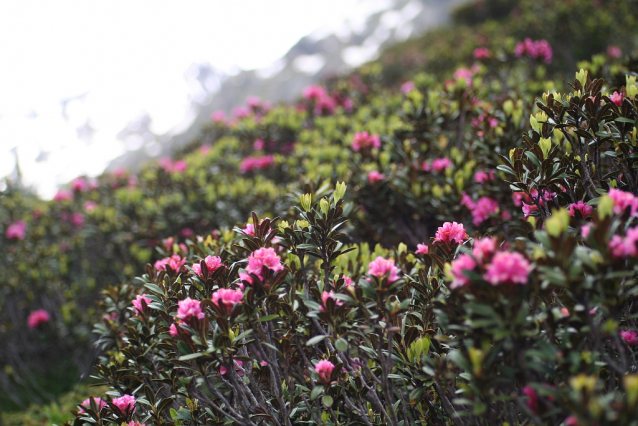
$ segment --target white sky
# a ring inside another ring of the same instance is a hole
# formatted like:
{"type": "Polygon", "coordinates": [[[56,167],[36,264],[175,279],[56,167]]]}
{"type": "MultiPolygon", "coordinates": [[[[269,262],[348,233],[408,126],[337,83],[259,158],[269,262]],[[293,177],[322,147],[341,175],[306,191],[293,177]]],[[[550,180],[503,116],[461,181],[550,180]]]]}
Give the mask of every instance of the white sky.
{"type": "Polygon", "coordinates": [[[189,102],[189,88],[183,75],[192,64],[206,62],[228,73],[268,66],[282,56],[302,37],[320,28],[322,33],[358,27],[364,18],[389,2],[381,0],[236,0],[213,1],[111,0],[106,1],[70,0],[0,1],[0,177],[14,169],[14,157],[9,151],[16,146],[26,184],[34,184],[43,196],[52,196],[58,184],[66,182],[80,174],[98,175],[110,160],[127,150],[125,144],[114,137],[130,121],[147,112],[153,119],[153,132],[164,133],[184,120],[189,102]],[[79,139],[76,130],[88,120],[96,132],[90,144],[79,139]],[[82,101],[70,101],[63,118],[61,101],[84,95],[82,101]],[[51,152],[47,161],[35,161],[41,151],[51,152]]]}

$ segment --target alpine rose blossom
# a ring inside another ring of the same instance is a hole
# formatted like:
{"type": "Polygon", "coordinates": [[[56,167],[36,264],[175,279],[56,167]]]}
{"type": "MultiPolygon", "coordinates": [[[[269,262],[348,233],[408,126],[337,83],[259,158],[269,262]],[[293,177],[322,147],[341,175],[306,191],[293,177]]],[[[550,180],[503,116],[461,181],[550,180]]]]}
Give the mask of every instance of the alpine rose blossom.
{"type": "MultiPolygon", "coordinates": [[[[207,256],[204,260],[207,267],[209,274],[224,266],[220,257],[216,256],[207,256]]],[[[202,272],[200,262],[192,264],[192,269],[194,273],[201,276],[202,272]]]]}
{"type": "Polygon", "coordinates": [[[466,254],[463,254],[451,263],[451,273],[453,277],[453,280],[450,285],[450,289],[455,289],[466,285],[470,283],[470,279],[465,276],[464,271],[471,271],[476,267],[476,263],[470,255],[466,254]]]}
{"type": "Polygon", "coordinates": [[[53,199],[56,201],[69,201],[73,200],[73,194],[70,190],[60,189],[56,194],[53,199]]]}
{"type": "Polygon", "coordinates": [[[25,238],[27,226],[26,222],[22,220],[18,220],[8,226],[5,234],[7,239],[14,240],[22,240],[25,238]]]}
{"type": "Polygon", "coordinates": [[[395,265],[393,259],[386,259],[380,256],[379,255],[376,259],[370,262],[369,267],[368,274],[380,278],[388,276],[388,282],[392,282],[399,279],[398,273],[398,269],[395,265]]]}
{"type": "Polygon", "coordinates": [[[134,397],[130,395],[123,395],[122,397],[113,399],[112,404],[118,407],[123,414],[127,416],[135,412],[135,407],[136,401],[134,397]]]}
{"type": "Polygon", "coordinates": [[[635,332],[627,330],[624,330],[620,332],[620,334],[622,338],[627,344],[632,345],[638,344],[638,334],[635,332]]]}
{"type": "Polygon", "coordinates": [[[179,334],[177,329],[177,325],[174,323],[172,323],[169,328],[169,334],[174,337],[178,335],[179,334]]]}
{"type": "Polygon", "coordinates": [[[417,250],[414,252],[417,254],[428,254],[429,252],[429,248],[424,242],[423,244],[418,244],[417,246],[417,250]]]}
{"type": "Polygon", "coordinates": [[[355,133],[351,146],[354,151],[359,151],[363,148],[369,148],[373,147],[376,148],[380,148],[381,144],[380,139],[378,135],[371,135],[366,131],[362,132],[355,133]]]}
{"type": "Polygon", "coordinates": [[[408,81],[402,84],[400,89],[403,94],[407,94],[411,92],[411,91],[415,89],[415,85],[412,81],[408,81]]]}
{"type": "Polygon", "coordinates": [[[436,172],[441,172],[448,168],[452,165],[452,163],[450,159],[446,157],[442,157],[444,158],[438,158],[433,160],[431,166],[436,172]]]}
{"type": "Polygon", "coordinates": [[[485,183],[491,181],[495,179],[495,172],[494,170],[490,170],[486,171],[485,170],[481,170],[481,171],[476,172],[474,176],[474,180],[478,183],[485,183]]]}
{"type": "Polygon", "coordinates": [[[322,301],[323,306],[319,306],[321,311],[325,310],[322,308],[327,305],[326,304],[328,299],[333,299],[335,302],[336,306],[341,306],[343,305],[343,301],[334,297],[336,293],[332,290],[329,292],[325,292],[325,290],[322,294],[322,301]]]}
{"type": "Polygon", "coordinates": [[[241,303],[243,296],[242,290],[235,290],[222,288],[212,293],[212,302],[216,305],[221,308],[225,308],[227,314],[231,314],[233,310],[235,305],[241,303]]]}
{"type": "Polygon", "coordinates": [[[486,237],[476,241],[475,240],[472,251],[472,254],[476,260],[480,263],[484,262],[495,252],[497,248],[496,239],[492,237],[486,237]]]}
{"type": "Polygon", "coordinates": [[[320,379],[324,384],[329,384],[332,373],[335,367],[333,363],[327,360],[320,360],[315,366],[315,372],[319,375],[320,379]]]}
{"type": "Polygon", "coordinates": [[[638,257],[638,251],[635,244],[638,242],[638,227],[628,228],[625,238],[618,235],[614,235],[609,243],[609,247],[614,257],[619,258],[638,257]]]}
{"type": "MultiPolygon", "coordinates": [[[[87,409],[91,408],[91,398],[88,398],[82,402],[79,406],[79,413],[86,413],[85,408],[87,409]]],[[[98,412],[104,407],[107,405],[101,398],[93,398],[97,406],[98,410],[98,412]]]]}
{"type": "Polygon", "coordinates": [[[137,295],[136,299],[132,301],[132,303],[134,307],[136,312],[141,315],[144,311],[142,301],[147,305],[145,306],[149,306],[152,301],[148,296],[148,294],[144,294],[140,295],[137,295]]]}
{"type": "Polygon", "coordinates": [[[260,248],[254,252],[249,256],[248,263],[246,270],[250,273],[260,276],[263,266],[275,272],[282,271],[284,268],[279,257],[273,248],[260,248]]]}
{"type": "Polygon", "coordinates": [[[156,270],[161,270],[166,271],[167,265],[174,271],[178,272],[182,270],[183,266],[186,262],[186,258],[182,258],[177,254],[175,254],[170,257],[159,260],[155,262],[154,266],[156,270]]]}
{"type": "Polygon", "coordinates": [[[32,311],[29,315],[27,320],[27,324],[29,328],[36,328],[42,324],[47,323],[50,319],[50,315],[46,310],[40,309],[41,310],[32,311]]]}
{"type": "Polygon", "coordinates": [[[370,172],[369,172],[367,178],[368,176],[369,183],[373,185],[378,182],[384,179],[385,175],[375,170],[370,172]]]}
{"type": "Polygon", "coordinates": [[[483,278],[494,286],[505,283],[520,284],[522,285],[527,284],[529,275],[532,269],[530,262],[517,252],[497,252],[494,256],[483,278]]]}
{"type": "Polygon", "coordinates": [[[191,299],[192,298],[187,298],[178,302],[178,307],[177,318],[187,321],[191,320],[193,318],[200,320],[204,319],[205,316],[201,309],[201,305],[200,301],[191,299]]]}
{"type": "Polygon", "coordinates": [[[570,204],[569,207],[569,213],[570,215],[575,217],[576,214],[576,210],[580,212],[582,217],[585,218],[589,216],[593,211],[593,207],[588,205],[584,202],[580,200],[576,203],[570,204]]]}
{"type": "Polygon", "coordinates": [[[612,187],[607,195],[612,198],[614,206],[613,209],[614,214],[619,215],[623,213],[627,208],[630,208],[630,212],[632,216],[636,216],[638,209],[638,199],[633,194],[613,188],[612,187]]]}
{"type": "Polygon", "coordinates": [[[623,97],[622,93],[614,92],[609,98],[613,103],[619,107],[622,107],[623,97]]]}
{"type": "Polygon", "coordinates": [[[439,227],[435,235],[435,241],[442,242],[449,244],[453,241],[460,244],[465,240],[469,238],[469,236],[465,230],[463,224],[455,222],[445,222],[442,227],[439,227]]]}
{"type": "Polygon", "coordinates": [[[534,413],[538,413],[539,403],[539,398],[536,392],[533,388],[529,386],[525,386],[522,390],[522,392],[528,399],[526,404],[530,410],[534,413]]]}
{"type": "Polygon", "coordinates": [[[474,58],[481,60],[482,59],[486,59],[490,58],[491,54],[490,50],[486,47],[479,47],[474,50],[473,54],[474,58]]]}

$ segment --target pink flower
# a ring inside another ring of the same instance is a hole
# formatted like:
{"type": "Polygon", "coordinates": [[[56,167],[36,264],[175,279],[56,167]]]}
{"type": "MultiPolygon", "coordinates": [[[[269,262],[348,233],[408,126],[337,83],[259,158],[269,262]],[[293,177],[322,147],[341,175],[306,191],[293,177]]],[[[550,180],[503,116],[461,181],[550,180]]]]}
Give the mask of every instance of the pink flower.
{"type": "Polygon", "coordinates": [[[328,96],[320,97],[316,102],[314,110],[314,114],[316,115],[329,114],[333,114],[337,105],[336,101],[332,97],[328,96]]]}
{"type": "Polygon", "coordinates": [[[29,315],[27,320],[27,324],[29,328],[36,328],[45,323],[50,322],[50,315],[46,310],[40,309],[41,310],[32,311],[29,315]]]}
{"type": "Polygon", "coordinates": [[[635,332],[627,330],[624,330],[620,332],[620,334],[622,338],[627,344],[632,345],[638,344],[638,334],[635,332]]]}
{"type": "Polygon", "coordinates": [[[515,55],[518,57],[525,55],[532,58],[538,58],[543,59],[547,63],[551,62],[553,56],[553,52],[551,47],[547,41],[545,40],[532,41],[531,39],[527,38],[522,42],[517,43],[515,50],[515,55]]]}
{"type": "Polygon", "coordinates": [[[417,246],[417,250],[414,252],[417,254],[428,254],[429,252],[429,248],[424,242],[423,244],[418,244],[417,246]]]}
{"type": "Polygon", "coordinates": [[[247,117],[251,114],[251,112],[249,108],[244,106],[239,106],[234,108],[233,107],[232,113],[235,117],[239,118],[239,119],[247,117]]]}
{"type": "Polygon", "coordinates": [[[578,426],[579,424],[579,422],[576,416],[571,415],[564,420],[564,424],[567,426],[578,426]]]}
{"type": "Polygon", "coordinates": [[[226,115],[224,111],[218,110],[211,114],[211,119],[216,123],[222,123],[225,121],[226,117],[226,115]]]}
{"type": "Polygon", "coordinates": [[[194,318],[200,320],[204,319],[205,315],[201,309],[201,305],[200,301],[191,299],[192,298],[187,298],[178,302],[178,307],[177,318],[181,319],[187,322],[194,318]]]}
{"type": "MultiPolygon", "coordinates": [[[[79,413],[86,413],[85,408],[87,409],[91,408],[91,398],[88,398],[82,402],[79,406],[79,413]]],[[[98,412],[102,410],[101,409],[107,405],[106,402],[102,401],[101,398],[94,398],[95,404],[96,402],[98,412]]]]}
{"type": "Polygon", "coordinates": [[[145,306],[149,306],[152,301],[148,296],[148,294],[144,294],[140,295],[137,295],[135,300],[131,301],[134,307],[138,314],[142,315],[144,312],[142,301],[147,305],[145,306]]]}
{"type": "Polygon", "coordinates": [[[170,173],[173,171],[173,163],[171,159],[167,157],[163,157],[158,160],[158,164],[165,172],[170,173]]]}
{"type": "Polygon", "coordinates": [[[478,183],[485,183],[494,180],[495,176],[495,172],[494,170],[490,170],[486,171],[485,170],[481,170],[481,171],[476,172],[474,176],[474,180],[478,183]]]}
{"type": "Polygon", "coordinates": [[[173,172],[180,173],[184,172],[187,168],[188,165],[186,161],[184,160],[179,160],[173,163],[173,172]]]}
{"type": "Polygon", "coordinates": [[[464,191],[463,190],[461,199],[460,204],[466,206],[469,210],[473,210],[476,206],[476,204],[470,196],[464,191]]]}
{"type": "Polygon", "coordinates": [[[22,240],[25,238],[27,226],[26,222],[22,220],[18,220],[13,223],[7,227],[6,234],[5,234],[7,239],[16,240],[22,240]]]}
{"type": "Polygon", "coordinates": [[[476,226],[480,225],[483,222],[488,219],[489,215],[497,213],[499,210],[499,206],[497,201],[488,197],[481,197],[471,210],[471,213],[473,217],[473,224],[476,226]]]}
{"type": "Polygon", "coordinates": [[[577,212],[578,210],[581,214],[582,218],[586,218],[587,217],[591,214],[593,210],[593,206],[588,206],[586,203],[581,200],[580,200],[576,203],[570,204],[569,207],[569,213],[570,215],[575,217],[576,210],[577,212]]]}
{"type": "Polygon", "coordinates": [[[411,91],[415,89],[415,85],[412,81],[408,81],[402,84],[400,89],[403,94],[407,94],[411,92],[411,91]]]}
{"type": "Polygon", "coordinates": [[[332,373],[335,367],[334,364],[327,360],[320,360],[315,366],[315,371],[319,376],[321,381],[325,384],[329,384],[332,373]]]}
{"type": "MultiPolygon", "coordinates": [[[[224,266],[220,257],[216,256],[207,256],[204,261],[210,274],[219,268],[224,266]]],[[[192,265],[192,269],[194,273],[201,276],[202,275],[201,266],[199,262],[192,265]]]]}
{"type": "Polygon", "coordinates": [[[80,213],[73,213],[71,217],[71,222],[74,226],[78,227],[82,227],[84,223],[84,218],[82,214],[80,213]]]}
{"type": "Polygon", "coordinates": [[[264,149],[265,145],[264,140],[260,138],[259,138],[255,140],[253,144],[253,149],[256,150],[260,150],[264,149]]]}
{"type": "Polygon", "coordinates": [[[246,269],[247,272],[260,276],[264,266],[274,272],[278,272],[284,269],[280,259],[273,248],[261,248],[253,252],[249,257],[246,269]]]}
{"type": "Polygon", "coordinates": [[[326,90],[323,87],[315,85],[313,85],[306,87],[303,91],[303,97],[308,100],[316,100],[325,97],[327,94],[326,90]]]}
{"type": "Polygon", "coordinates": [[[451,273],[454,278],[450,285],[450,289],[455,289],[466,285],[470,283],[470,279],[465,276],[464,271],[471,271],[476,267],[476,263],[470,255],[466,254],[461,254],[456,260],[452,262],[451,267],[451,273]]]}
{"type": "Polygon", "coordinates": [[[629,207],[632,216],[636,216],[636,212],[638,211],[638,199],[632,193],[626,192],[613,188],[612,187],[607,195],[612,198],[614,206],[613,209],[614,214],[619,215],[621,214],[629,207]]]}
{"type": "Polygon", "coordinates": [[[154,266],[156,270],[162,270],[166,271],[168,265],[173,271],[178,272],[182,270],[183,266],[186,262],[186,258],[181,258],[178,254],[174,254],[170,257],[159,260],[155,262],[154,266]]]}
{"type": "Polygon", "coordinates": [[[264,155],[266,156],[251,157],[247,157],[243,159],[240,165],[239,169],[241,173],[246,173],[255,170],[261,170],[266,168],[274,163],[274,155],[264,155]]]}
{"type": "Polygon", "coordinates": [[[476,241],[475,240],[472,251],[472,254],[477,261],[481,263],[485,262],[497,249],[496,239],[492,237],[486,237],[476,241]]]}
{"type": "Polygon", "coordinates": [[[535,414],[538,412],[539,404],[539,398],[536,392],[533,388],[529,386],[525,386],[522,390],[522,392],[528,399],[526,403],[529,409],[535,414]]]}
{"type": "Polygon", "coordinates": [[[259,97],[255,96],[248,96],[250,97],[246,98],[246,104],[250,107],[254,109],[259,108],[261,105],[261,100],[259,97]]]}
{"type": "Polygon", "coordinates": [[[592,226],[591,224],[586,224],[581,227],[581,233],[584,238],[588,238],[591,230],[592,226]]]}
{"type": "Polygon", "coordinates": [[[432,167],[435,171],[439,172],[443,171],[448,168],[452,165],[452,163],[450,159],[446,157],[442,158],[438,158],[433,160],[432,163],[432,167]]]}
{"type": "Polygon", "coordinates": [[[638,227],[628,229],[624,238],[618,235],[614,235],[609,243],[609,247],[614,257],[619,258],[638,257],[638,251],[636,248],[636,244],[638,241],[638,227]]]}
{"type": "Polygon", "coordinates": [[[129,416],[135,412],[135,407],[136,401],[134,397],[130,395],[123,395],[122,397],[113,399],[112,404],[119,408],[124,416],[129,416]]]}
{"type": "Polygon", "coordinates": [[[373,185],[378,182],[384,179],[385,175],[378,172],[379,171],[374,170],[370,172],[369,172],[367,178],[368,176],[369,183],[373,185]]]}
{"type": "Polygon", "coordinates": [[[370,135],[367,131],[355,133],[351,146],[354,151],[359,151],[363,148],[369,148],[373,147],[376,148],[380,148],[381,144],[380,139],[378,135],[370,135]]]}
{"type": "Polygon", "coordinates": [[[609,98],[613,103],[619,107],[622,107],[623,97],[622,93],[614,92],[609,98]]]}
{"type": "Polygon", "coordinates": [[[607,47],[607,54],[612,58],[619,58],[622,56],[622,52],[620,48],[617,46],[616,46],[611,45],[607,47]]]}
{"type": "Polygon", "coordinates": [[[523,285],[527,283],[529,274],[531,273],[532,267],[529,261],[523,257],[520,253],[514,252],[497,252],[494,256],[483,278],[494,286],[504,283],[519,284],[523,285]]]}
{"type": "Polygon", "coordinates": [[[222,288],[212,293],[212,300],[214,304],[221,308],[225,308],[228,315],[231,314],[235,305],[241,303],[242,297],[243,299],[243,294],[241,290],[235,290],[222,288]]]}
{"type": "Polygon", "coordinates": [[[486,59],[490,58],[491,54],[490,50],[488,48],[484,47],[479,47],[474,50],[473,54],[474,58],[481,60],[482,59],[486,59]]]}
{"type": "Polygon", "coordinates": [[[212,147],[210,144],[203,144],[199,149],[200,154],[205,155],[206,155],[211,151],[212,147]]]}
{"type": "Polygon", "coordinates": [[[449,244],[453,241],[460,244],[469,237],[464,228],[463,224],[455,222],[445,222],[442,227],[439,227],[435,235],[435,241],[442,242],[449,244]]]}
{"type": "Polygon", "coordinates": [[[320,306],[320,310],[323,311],[328,299],[333,299],[335,302],[336,306],[341,306],[343,305],[343,301],[334,297],[335,293],[332,289],[330,292],[325,292],[325,290],[322,294],[322,302],[323,306],[320,306]]]}
{"type": "Polygon", "coordinates": [[[56,194],[53,199],[56,201],[69,201],[73,200],[73,193],[70,191],[64,189],[60,189],[56,194]]]}
{"type": "Polygon", "coordinates": [[[533,211],[537,211],[538,210],[538,206],[534,204],[529,204],[523,203],[523,207],[522,210],[524,214],[524,217],[528,217],[533,211]]]}
{"type": "Polygon", "coordinates": [[[136,421],[131,421],[126,425],[129,426],[147,426],[144,424],[142,424],[136,421]]]}
{"type": "Polygon", "coordinates": [[[465,80],[466,84],[471,87],[472,83],[471,78],[473,74],[471,70],[463,67],[461,67],[454,72],[453,76],[455,80],[459,80],[461,79],[465,80]]]}
{"type": "Polygon", "coordinates": [[[268,362],[266,361],[261,361],[258,363],[262,366],[267,366],[268,364],[268,362]]]}
{"type": "MultiPolygon", "coordinates": [[[[237,365],[239,367],[243,367],[243,362],[239,360],[234,360],[234,363],[236,363],[235,369],[237,369],[237,365]]],[[[226,375],[227,373],[227,369],[223,366],[221,366],[220,369],[220,374],[222,375],[226,375]]],[[[242,374],[241,370],[238,374],[242,374]]]]}
{"type": "Polygon", "coordinates": [[[393,259],[386,259],[380,256],[379,255],[376,259],[369,263],[369,267],[368,274],[377,277],[377,278],[388,277],[388,282],[392,282],[398,280],[399,278],[398,274],[399,270],[395,265],[393,259]]]}
{"type": "Polygon", "coordinates": [[[532,201],[531,199],[526,193],[522,192],[513,192],[512,194],[512,198],[515,206],[519,207],[522,206],[524,200],[525,201],[529,203],[532,201]]]}
{"type": "Polygon", "coordinates": [[[169,328],[169,334],[174,337],[178,335],[179,334],[177,328],[176,324],[174,323],[172,323],[169,328]]]}
{"type": "Polygon", "coordinates": [[[353,290],[354,288],[354,282],[350,277],[343,275],[341,277],[344,281],[344,286],[345,286],[347,290],[353,290]]]}
{"type": "Polygon", "coordinates": [[[87,212],[89,213],[96,210],[98,208],[98,204],[96,202],[92,201],[86,201],[83,207],[85,212],[87,212]]]}
{"type": "Polygon", "coordinates": [[[78,192],[84,192],[88,190],[89,188],[88,184],[85,178],[83,177],[78,177],[72,181],[70,185],[72,190],[78,192]]]}

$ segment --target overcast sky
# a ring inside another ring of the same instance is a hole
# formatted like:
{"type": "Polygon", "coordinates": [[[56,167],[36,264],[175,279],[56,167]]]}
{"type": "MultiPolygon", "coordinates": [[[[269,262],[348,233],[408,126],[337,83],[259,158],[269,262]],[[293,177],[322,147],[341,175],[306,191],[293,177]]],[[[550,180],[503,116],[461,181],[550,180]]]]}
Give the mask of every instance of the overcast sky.
{"type": "Polygon", "coordinates": [[[104,1],[77,0],[73,1],[6,1],[0,3],[0,177],[13,171],[15,162],[11,150],[16,146],[26,183],[35,185],[42,195],[51,196],[57,186],[80,174],[98,175],[110,160],[124,152],[126,146],[114,136],[131,121],[147,112],[153,119],[153,132],[160,134],[166,132],[184,120],[193,90],[184,76],[193,64],[206,62],[227,73],[266,67],[283,55],[302,37],[316,30],[322,32],[356,29],[370,13],[387,5],[388,0],[276,0],[172,1],[150,0],[104,1]],[[76,130],[88,122],[95,131],[88,142],[76,130]]]}

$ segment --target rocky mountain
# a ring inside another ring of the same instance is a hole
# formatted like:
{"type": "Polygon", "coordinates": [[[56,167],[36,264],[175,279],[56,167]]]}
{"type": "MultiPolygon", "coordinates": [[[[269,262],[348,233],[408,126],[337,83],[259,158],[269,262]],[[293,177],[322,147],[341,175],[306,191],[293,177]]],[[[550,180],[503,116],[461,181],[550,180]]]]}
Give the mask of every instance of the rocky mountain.
{"type": "MultiPolygon", "coordinates": [[[[122,167],[133,171],[145,160],[169,154],[190,141],[198,134],[203,124],[209,121],[211,113],[217,110],[231,111],[233,107],[242,105],[248,96],[256,96],[275,103],[290,101],[298,97],[303,88],[336,73],[342,73],[376,58],[382,50],[397,42],[423,34],[428,30],[449,22],[451,11],[469,0],[388,0],[386,6],[357,23],[347,21],[337,30],[318,30],[300,40],[281,58],[265,69],[242,71],[232,76],[224,76],[207,64],[198,64],[193,76],[201,90],[193,99],[190,117],[181,125],[164,135],[155,135],[156,139],[134,151],[130,151],[112,161],[107,170],[112,170],[122,167]]],[[[130,127],[142,129],[148,137],[148,118],[143,116],[144,123],[130,127]]],[[[131,136],[131,131],[122,131],[121,136],[131,136]]]]}

